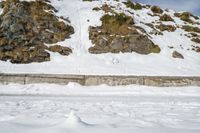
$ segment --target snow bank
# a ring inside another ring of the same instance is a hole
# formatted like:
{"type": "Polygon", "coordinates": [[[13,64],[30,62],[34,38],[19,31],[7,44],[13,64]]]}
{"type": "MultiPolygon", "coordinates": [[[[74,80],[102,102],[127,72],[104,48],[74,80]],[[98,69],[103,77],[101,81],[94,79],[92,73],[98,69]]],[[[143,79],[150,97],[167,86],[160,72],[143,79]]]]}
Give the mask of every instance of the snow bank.
{"type": "Polygon", "coordinates": [[[149,96],[159,95],[166,96],[200,96],[200,87],[161,87],[163,88],[157,87],[152,87],[135,85],[123,86],[119,86],[113,87],[105,85],[86,87],[88,86],[82,86],[76,83],[70,83],[67,85],[45,84],[38,84],[22,85],[16,84],[0,85],[0,95],[33,95],[37,96],[41,95],[52,96],[106,96],[136,96],[142,96],[140,95],[149,96]]]}

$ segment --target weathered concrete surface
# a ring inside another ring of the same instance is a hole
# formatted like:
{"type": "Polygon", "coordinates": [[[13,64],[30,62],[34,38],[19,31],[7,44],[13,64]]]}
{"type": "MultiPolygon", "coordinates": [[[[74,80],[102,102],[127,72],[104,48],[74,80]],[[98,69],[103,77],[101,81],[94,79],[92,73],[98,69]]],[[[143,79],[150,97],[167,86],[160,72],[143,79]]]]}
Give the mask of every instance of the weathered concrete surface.
{"type": "Polygon", "coordinates": [[[54,74],[0,74],[0,84],[4,84],[15,83],[23,84],[42,83],[65,84],[67,84],[70,82],[75,82],[85,86],[98,85],[105,84],[110,86],[125,85],[137,84],[138,85],[157,86],[161,87],[180,86],[200,86],[200,77],[179,77],[159,76],[118,76],[112,75],[114,76],[100,75],[74,75],[54,74]]]}
{"type": "Polygon", "coordinates": [[[14,83],[25,84],[25,75],[2,75],[1,73],[0,78],[0,83],[5,84],[10,83],[14,83]]]}
{"type": "Polygon", "coordinates": [[[25,84],[40,83],[47,83],[62,84],[68,84],[70,82],[74,82],[78,83],[82,85],[84,85],[84,76],[78,75],[26,75],[25,79],[23,80],[25,80],[25,84]]]}
{"type": "Polygon", "coordinates": [[[93,85],[97,85],[106,84],[110,86],[125,85],[135,84],[142,85],[143,85],[143,77],[137,76],[94,76],[88,75],[86,76],[85,77],[85,85],[88,86],[93,85]]]}
{"type": "Polygon", "coordinates": [[[160,76],[162,77],[144,77],[144,85],[151,86],[158,86],[162,87],[164,86],[168,87],[173,86],[200,86],[200,77],[164,77],[160,76]]]}

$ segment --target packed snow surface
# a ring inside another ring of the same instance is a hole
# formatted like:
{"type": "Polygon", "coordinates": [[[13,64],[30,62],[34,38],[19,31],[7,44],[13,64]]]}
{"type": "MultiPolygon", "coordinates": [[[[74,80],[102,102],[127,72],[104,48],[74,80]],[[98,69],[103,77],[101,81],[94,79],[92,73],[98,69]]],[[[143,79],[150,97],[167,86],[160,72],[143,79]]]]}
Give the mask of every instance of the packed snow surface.
{"type": "Polygon", "coordinates": [[[0,133],[10,133],[14,131],[16,133],[79,133],[156,133],[200,133],[200,87],[184,87],[164,88],[140,86],[127,86],[109,87],[105,85],[98,86],[84,87],[74,83],[69,84],[64,86],[58,85],[40,84],[24,85],[12,84],[0,86],[0,133]]]}
{"type": "MultiPolygon", "coordinates": [[[[101,25],[100,17],[105,13],[102,11],[97,12],[92,10],[95,7],[99,7],[106,2],[108,4],[115,6],[117,11],[124,12],[128,15],[133,15],[136,25],[141,26],[149,33],[149,27],[145,26],[142,22],[149,23],[159,18],[157,17],[152,17],[147,14],[152,12],[148,9],[144,9],[137,11],[127,9],[121,1],[119,2],[112,0],[108,1],[104,0],[89,2],[84,2],[81,0],[50,0],[52,4],[58,11],[55,15],[63,16],[71,21],[71,25],[75,28],[75,34],[72,35],[71,38],[59,43],[59,45],[66,46],[72,48],[73,52],[70,56],[62,56],[55,53],[51,53],[51,61],[43,63],[33,63],[24,65],[14,64],[7,62],[0,61],[0,73],[46,73],[57,74],[61,73],[70,74],[89,74],[110,75],[108,74],[117,75],[157,75],[196,76],[200,76],[200,60],[200,54],[191,50],[191,44],[196,45],[195,43],[190,41],[188,37],[184,36],[185,31],[179,29],[172,33],[166,32],[165,31],[163,36],[158,36],[152,35],[152,41],[156,44],[161,48],[161,53],[159,54],[142,55],[135,53],[105,54],[96,55],[88,53],[88,48],[92,46],[89,36],[88,30],[89,26],[97,26],[101,25]],[[175,51],[176,50],[182,53],[185,59],[176,59],[172,58],[172,54],[173,50],[168,47],[173,46],[175,51]],[[134,15],[129,13],[134,11],[134,15]]],[[[176,18],[174,24],[184,24],[180,19],[176,18]]],[[[168,14],[173,14],[175,11],[169,10],[168,14]]]]}

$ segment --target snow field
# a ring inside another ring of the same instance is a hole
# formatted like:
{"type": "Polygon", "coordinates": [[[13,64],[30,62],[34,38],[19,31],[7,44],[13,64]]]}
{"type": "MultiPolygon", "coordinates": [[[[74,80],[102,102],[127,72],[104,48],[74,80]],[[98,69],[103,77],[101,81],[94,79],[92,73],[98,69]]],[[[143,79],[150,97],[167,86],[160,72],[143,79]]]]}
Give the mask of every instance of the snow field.
{"type": "Polygon", "coordinates": [[[105,85],[93,87],[84,87],[74,83],[71,83],[65,86],[57,85],[40,84],[24,85],[9,84],[9,85],[0,85],[0,132],[5,133],[9,133],[14,131],[17,133],[41,133],[45,132],[52,133],[82,133],[80,132],[89,133],[103,133],[101,132],[110,133],[131,133],[135,132],[140,133],[187,133],[196,133],[200,132],[199,124],[200,124],[200,87],[184,87],[166,88],[137,86],[127,86],[109,87],[105,85]]]}

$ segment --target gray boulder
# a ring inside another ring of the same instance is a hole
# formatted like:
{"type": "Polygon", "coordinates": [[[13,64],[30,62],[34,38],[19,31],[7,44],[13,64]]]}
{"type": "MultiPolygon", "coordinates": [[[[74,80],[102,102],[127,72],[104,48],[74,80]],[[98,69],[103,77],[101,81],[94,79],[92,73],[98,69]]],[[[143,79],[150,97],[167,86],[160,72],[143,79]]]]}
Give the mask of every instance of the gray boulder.
{"type": "Polygon", "coordinates": [[[175,58],[184,59],[184,56],[180,53],[176,51],[175,50],[172,54],[172,57],[175,58]]]}

